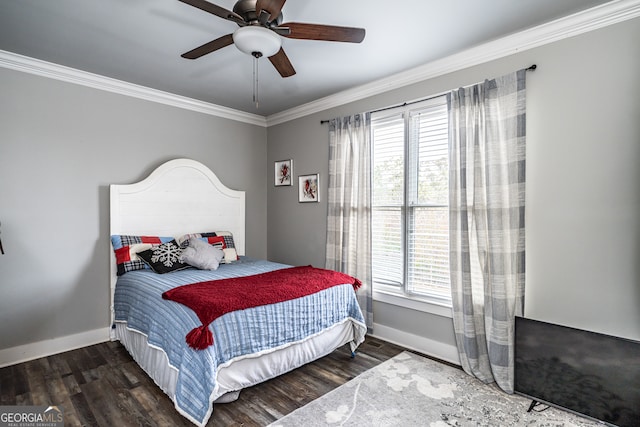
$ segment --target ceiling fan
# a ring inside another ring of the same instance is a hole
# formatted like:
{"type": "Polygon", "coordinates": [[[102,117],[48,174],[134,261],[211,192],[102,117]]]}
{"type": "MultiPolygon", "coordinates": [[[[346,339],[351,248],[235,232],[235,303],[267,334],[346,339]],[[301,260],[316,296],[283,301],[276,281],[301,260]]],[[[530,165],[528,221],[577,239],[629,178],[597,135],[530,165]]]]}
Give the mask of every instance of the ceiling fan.
{"type": "Polygon", "coordinates": [[[231,11],[204,0],[178,0],[229,21],[236,23],[239,27],[235,32],[218,38],[181,55],[184,59],[196,59],[227,46],[234,44],[242,51],[257,58],[267,56],[273,65],[283,78],[293,76],[296,72],[281,46],[280,36],[293,39],[313,40],[358,43],[362,42],[365,36],[365,30],[361,28],[346,27],[293,22],[283,23],[282,8],[287,0],[238,0],[231,11]]]}

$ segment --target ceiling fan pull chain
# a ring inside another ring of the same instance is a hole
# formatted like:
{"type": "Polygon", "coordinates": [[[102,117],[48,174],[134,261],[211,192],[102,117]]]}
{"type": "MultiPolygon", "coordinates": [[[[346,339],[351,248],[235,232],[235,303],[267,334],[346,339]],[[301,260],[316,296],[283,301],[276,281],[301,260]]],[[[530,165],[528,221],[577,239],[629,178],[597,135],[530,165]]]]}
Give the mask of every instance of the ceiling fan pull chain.
{"type": "Polygon", "coordinates": [[[259,82],[258,75],[259,77],[258,62],[259,56],[255,54],[253,56],[253,102],[255,103],[256,109],[259,108],[259,99],[258,86],[259,82]]]}

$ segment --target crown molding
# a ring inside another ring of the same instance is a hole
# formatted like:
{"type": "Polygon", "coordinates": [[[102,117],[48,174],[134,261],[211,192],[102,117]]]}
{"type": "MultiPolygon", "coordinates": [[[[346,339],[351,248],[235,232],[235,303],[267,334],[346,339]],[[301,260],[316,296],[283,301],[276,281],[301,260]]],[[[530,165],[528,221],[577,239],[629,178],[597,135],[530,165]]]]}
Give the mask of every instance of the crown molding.
{"type": "Polygon", "coordinates": [[[528,29],[506,37],[477,46],[445,58],[433,61],[410,70],[307,103],[303,105],[266,117],[267,127],[279,124],[363,99],[382,93],[494,60],[585,33],[635,18],[640,16],[640,0],[614,0],[614,1],[528,29]]]}
{"type": "Polygon", "coordinates": [[[171,106],[250,124],[266,127],[266,117],[252,114],[229,108],[170,93],[107,77],[36,59],[6,51],[0,50],[0,67],[19,71],[97,89],[171,106]]]}

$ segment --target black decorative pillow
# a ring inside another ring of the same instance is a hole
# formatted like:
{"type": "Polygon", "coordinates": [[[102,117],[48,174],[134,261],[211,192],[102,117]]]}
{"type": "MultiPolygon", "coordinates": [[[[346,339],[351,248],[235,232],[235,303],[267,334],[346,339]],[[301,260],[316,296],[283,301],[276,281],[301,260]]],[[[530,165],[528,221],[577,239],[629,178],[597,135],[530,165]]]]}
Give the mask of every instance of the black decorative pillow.
{"type": "Polygon", "coordinates": [[[183,251],[175,239],[136,254],[155,272],[161,274],[167,273],[184,269],[190,268],[190,265],[179,261],[183,251]]]}

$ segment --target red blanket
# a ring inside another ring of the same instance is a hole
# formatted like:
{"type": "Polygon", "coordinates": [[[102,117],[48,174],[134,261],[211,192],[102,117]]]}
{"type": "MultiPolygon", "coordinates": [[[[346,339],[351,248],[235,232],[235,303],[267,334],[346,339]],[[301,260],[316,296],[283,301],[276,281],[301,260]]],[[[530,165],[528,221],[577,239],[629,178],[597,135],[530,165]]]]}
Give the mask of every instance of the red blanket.
{"type": "Polygon", "coordinates": [[[289,300],[313,294],[337,285],[350,284],[357,290],[362,284],[359,280],[344,273],[316,268],[309,266],[302,266],[283,269],[255,275],[202,282],[177,287],[163,293],[161,297],[183,304],[190,308],[196,313],[202,324],[188,333],[185,340],[191,348],[201,350],[213,344],[213,336],[209,328],[209,324],[219,317],[230,312],[289,300]]]}

